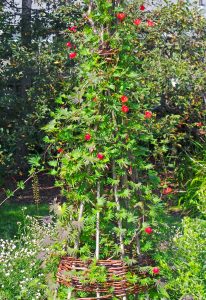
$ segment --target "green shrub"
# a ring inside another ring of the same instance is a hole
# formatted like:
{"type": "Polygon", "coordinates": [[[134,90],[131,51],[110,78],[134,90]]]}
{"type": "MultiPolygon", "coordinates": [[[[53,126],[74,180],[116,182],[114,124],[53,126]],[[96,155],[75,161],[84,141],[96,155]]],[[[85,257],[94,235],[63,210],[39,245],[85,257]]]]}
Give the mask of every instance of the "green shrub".
{"type": "Polygon", "coordinates": [[[182,222],[182,228],[178,229],[172,240],[167,246],[167,250],[163,249],[156,258],[160,259],[160,263],[162,268],[162,278],[160,282],[158,282],[159,286],[163,285],[170,297],[169,299],[176,300],[182,299],[201,300],[206,299],[206,220],[192,219],[188,217],[185,217],[182,222]]]}
{"type": "Polygon", "coordinates": [[[196,215],[198,214],[205,218],[206,214],[206,200],[205,202],[206,194],[206,151],[201,151],[201,153],[200,154],[195,156],[196,157],[189,157],[188,169],[184,170],[185,174],[188,170],[189,177],[186,183],[183,187],[186,191],[184,195],[180,198],[180,202],[183,207],[191,213],[196,215]]]}

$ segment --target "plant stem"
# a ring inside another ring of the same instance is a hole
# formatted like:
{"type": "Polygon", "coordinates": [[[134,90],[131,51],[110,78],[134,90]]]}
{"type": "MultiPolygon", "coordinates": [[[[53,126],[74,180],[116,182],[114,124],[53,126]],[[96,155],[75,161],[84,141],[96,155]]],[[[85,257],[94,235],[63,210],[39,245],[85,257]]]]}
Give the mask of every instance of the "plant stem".
{"type": "MultiPolygon", "coordinates": [[[[42,171],[39,171],[34,173],[26,179],[23,183],[26,184],[29,180],[33,178],[33,175],[36,174],[40,173],[42,171]]],[[[0,206],[5,202],[13,196],[9,196],[5,198],[0,204],[0,206]]],[[[20,187],[18,187],[12,192],[13,194],[16,193],[19,189],[20,191],[20,187]]]]}

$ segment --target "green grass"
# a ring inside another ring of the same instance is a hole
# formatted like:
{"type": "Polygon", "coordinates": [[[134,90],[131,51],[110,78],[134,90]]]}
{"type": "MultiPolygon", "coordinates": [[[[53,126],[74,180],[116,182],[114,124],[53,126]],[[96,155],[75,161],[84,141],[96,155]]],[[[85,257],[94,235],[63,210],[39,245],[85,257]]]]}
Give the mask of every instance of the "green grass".
{"type": "Polygon", "coordinates": [[[9,239],[9,238],[13,238],[18,232],[18,222],[24,222],[25,216],[28,215],[36,217],[44,216],[49,215],[49,208],[48,204],[43,204],[39,205],[39,209],[36,208],[38,207],[34,204],[22,204],[10,203],[6,203],[0,207],[0,238],[9,239]],[[22,208],[26,208],[25,210],[22,208]]]}

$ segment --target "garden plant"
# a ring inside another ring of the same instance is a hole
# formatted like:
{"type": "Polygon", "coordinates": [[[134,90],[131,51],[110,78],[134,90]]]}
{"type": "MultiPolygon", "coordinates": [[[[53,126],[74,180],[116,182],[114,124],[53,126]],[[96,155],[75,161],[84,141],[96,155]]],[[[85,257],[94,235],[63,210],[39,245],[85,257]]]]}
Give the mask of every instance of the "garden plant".
{"type": "MultiPolygon", "coordinates": [[[[62,223],[73,225],[73,235],[68,244],[67,255],[74,257],[79,257],[84,261],[90,259],[97,263],[95,273],[100,283],[108,280],[101,267],[98,274],[98,260],[121,260],[128,266],[139,265],[136,273],[126,273],[128,283],[146,286],[152,297],[156,297],[156,285],[162,292],[164,284],[161,284],[161,267],[158,262],[160,244],[170,232],[170,226],[167,222],[167,211],[176,205],[174,196],[178,193],[178,183],[175,175],[185,151],[190,151],[194,140],[204,140],[203,122],[204,118],[205,64],[205,20],[196,8],[190,8],[188,3],[169,4],[151,9],[149,3],[116,1],[93,1],[87,3],[84,15],[85,25],[80,27],[70,24],[66,32],[68,52],[68,59],[73,61],[77,76],[77,85],[70,93],[60,95],[57,101],[60,107],[52,114],[53,120],[43,128],[47,133],[46,140],[56,152],[56,156],[48,162],[52,168],[51,173],[57,177],[56,185],[60,186],[68,201],[62,205],[62,223]]],[[[78,274],[68,273],[65,281],[70,282],[71,288],[75,288],[70,281],[78,274]]],[[[96,298],[102,297],[97,284],[96,291],[96,298]]],[[[80,274],[80,284],[88,284],[88,279],[84,278],[85,282],[81,282],[82,274],[80,274]]],[[[130,293],[125,289],[124,299],[130,293]]]]}

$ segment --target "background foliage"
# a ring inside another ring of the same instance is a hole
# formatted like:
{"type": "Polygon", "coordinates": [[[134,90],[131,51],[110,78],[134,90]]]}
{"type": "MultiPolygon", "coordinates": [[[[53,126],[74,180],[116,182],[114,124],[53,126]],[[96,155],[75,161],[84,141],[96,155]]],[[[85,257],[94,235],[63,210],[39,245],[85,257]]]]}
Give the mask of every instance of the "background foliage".
{"type": "Polygon", "coordinates": [[[64,89],[66,79],[68,79],[67,89],[73,79],[73,75],[72,66],[67,59],[67,54],[64,37],[62,30],[74,22],[79,18],[81,11],[79,7],[71,6],[71,3],[60,3],[44,5],[42,9],[33,9],[29,12],[31,29],[30,33],[30,39],[25,43],[21,35],[21,31],[23,26],[22,21],[24,18],[23,11],[15,6],[14,7],[11,0],[10,6],[5,4],[4,11],[2,5],[2,11],[0,17],[0,24],[1,32],[0,39],[1,43],[0,48],[0,71],[1,75],[0,84],[1,89],[0,98],[0,108],[1,113],[0,124],[0,142],[2,154],[1,171],[9,170],[13,173],[23,169],[27,168],[26,157],[29,153],[42,152],[43,150],[41,127],[49,118],[49,113],[50,109],[55,107],[54,99],[58,96],[60,90],[64,89]]]}

